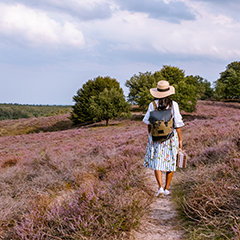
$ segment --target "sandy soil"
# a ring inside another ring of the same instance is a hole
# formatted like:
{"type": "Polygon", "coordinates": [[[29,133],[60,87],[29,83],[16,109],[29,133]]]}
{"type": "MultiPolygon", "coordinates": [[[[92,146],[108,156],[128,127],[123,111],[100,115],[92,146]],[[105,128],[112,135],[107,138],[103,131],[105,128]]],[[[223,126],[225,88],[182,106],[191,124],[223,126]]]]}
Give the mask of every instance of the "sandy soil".
{"type": "MultiPolygon", "coordinates": [[[[141,221],[141,225],[139,230],[132,232],[130,239],[135,240],[141,239],[142,240],[178,240],[183,238],[184,231],[180,229],[180,225],[178,221],[177,214],[174,205],[171,200],[171,195],[167,195],[169,196],[156,197],[150,207],[149,213],[145,215],[141,221]]],[[[156,193],[158,188],[154,174],[152,170],[146,169],[147,178],[149,179],[149,187],[153,192],[154,196],[156,193]]],[[[172,184],[174,184],[174,178],[177,178],[178,173],[174,174],[172,184]]],[[[163,182],[165,182],[165,174],[163,174],[163,182]]]]}

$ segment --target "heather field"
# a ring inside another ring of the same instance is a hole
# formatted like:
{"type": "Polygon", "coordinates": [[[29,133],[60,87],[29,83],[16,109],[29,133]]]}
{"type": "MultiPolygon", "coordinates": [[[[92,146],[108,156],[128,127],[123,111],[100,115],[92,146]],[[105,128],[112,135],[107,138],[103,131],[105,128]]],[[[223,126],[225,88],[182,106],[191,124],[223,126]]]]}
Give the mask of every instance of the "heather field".
{"type": "MultiPolygon", "coordinates": [[[[145,211],[152,197],[143,182],[142,165],[146,140],[146,130],[143,123],[135,121],[126,120],[124,121],[112,121],[110,127],[105,127],[100,123],[90,127],[70,129],[63,131],[34,133],[21,135],[0,137],[0,212],[1,234],[4,239],[117,239],[126,238],[131,229],[137,226],[139,220],[145,211]]],[[[10,131],[11,135],[15,134],[12,125],[18,125],[18,128],[25,128],[38,121],[41,128],[52,130],[49,123],[51,119],[54,126],[58,125],[54,119],[50,118],[4,121],[4,128],[6,132],[10,131]]],[[[59,122],[67,121],[63,115],[59,122]]]]}
{"type": "Polygon", "coordinates": [[[186,170],[181,171],[181,177],[174,186],[174,199],[179,212],[186,221],[185,227],[189,235],[189,239],[231,239],[240,240],[240,141],[240,103],[207,102],[203,101],[197,103],[197,111],[184,117],[186,125],[183,130],[184,144],[184,148],[190,156],[189,164],[186,170]]]}
{"type": "MultiPolygon", "coordinates": [[[[67,115],[26,119],[0,121],[0,236],[5,239],[128,239],[131,230],[138,227],[139,221],[154,199],[154,194],[149,190],[145,177],[145,170],[142,166],[147,139],[147,132],[145,124],[139,121],[128,120],[110,121],[110,126],[106,127],[104,122],[83,127],[73,127],[67,115]]],[[[183,221],[182,225],[187,232],[186,239],[239,239],[240,195],[240,104],[204,101],[198,101],[197,110],[191,114],[183,113],[186,126],[183,129],[184,148],[190,156],[187,169],[179,170],[178,181],[174,181],[172,186],[174,202],[183,221]]]]}
{"type": "Polygon", "coordinates": [[[46,117],[30,118],[15,120],[4,120],[0,121],[0,137],[7,136],[22,135],[31,133],[48,132],[63,130],[70,129],[72,125],[71,121],[69,120],[70,114],[70,113],[66,114],[63,114],[46,117]]]}

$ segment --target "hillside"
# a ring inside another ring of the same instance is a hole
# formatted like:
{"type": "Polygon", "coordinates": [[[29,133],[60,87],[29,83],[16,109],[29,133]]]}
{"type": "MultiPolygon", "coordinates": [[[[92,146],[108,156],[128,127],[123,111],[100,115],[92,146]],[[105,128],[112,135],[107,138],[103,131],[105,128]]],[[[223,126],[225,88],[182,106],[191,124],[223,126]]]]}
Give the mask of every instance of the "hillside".
{"type": "Polygon", "coordinates": [[[71,106],[51,105],[36,105],[8,104],[2,104],[1,102],[0,107],[0,121],[2,120],[13,119],[28,118],[46,116],[52,116],[52,115],[68,113],[72,110],[71,106]]]}
{"type": "MultiPolygon", "coordinates": [[[[144,212],[151,196],[143,185],[142,162],[146,139],[146,131],[143,123],[128,120],[120,122],[114,120],[108,128],[97,124],[87,128],[77,128],[63,131],[34,133],[11,136],[0,137],[0,187],[1,191],[0,200],[0,221],[4,239],[23,239],[27,236],[36,237],[43,236],[48,240],[53,235],[63,239],[80,239],[91,236],[95,239],[103,239],[123,236],[124,232],[128,231],[137,225],[138,221],[144,212]]],[[[5,121],[6,132],[12,121],[21,128],[31,123],[26,123],[26,119],[5,121]]],[[[41,127],[49,128],[49,123],[52,117],[45,118],[41,127]]],[[[33,123],[40,119],[32,119],[33,123]]],[[[54,125],[58,124],[53,120],[54,125]]]]}
{"type": "MultiPolygon", "coordinates": [[[[134,120],[110,121],[110,127],[105,127],[103,122],[89,126],[73,128],[66,114],[44,118],[36,118],[13,120],[5,120],[0,122],[0,127],[2,134],[0,138],[0,233],[4,239],[31,239],[35,238],[52,239],[127,239],[131,230],[137,227],[142,216],[147,213],[150,205],[154,200],[155,193],[146,184],[146,170],[142,167],[147,139],[146,124],[134,120]]],[[[183,131],[184,148],[190,156],[187,170],[178,170],[179,174],[178,181],[174,181],[172,187],[174,194],[173,198],[183,222],[178,227],[185,227],[186,237],[190,239],[227,239],[222,234],[230,237],[239,236],[240,193],[239,189],[240,171],[240,103],[227,103],[198,101],[196,112],[189,114],[183,112],[185,124],[183,131]]]]}
{"type": "Polygon", "coordinates": [[[22,135],[31,133],[48,132],[57,131],[69,129],[73,126],[69,118],[70,114],[68,113],[66,114],[61,114],[47,117],[29,118],[25,119],[9,120],[4,120],[0,121],[0,136],[5,137],[3,136],[7,136],[22,135]]]}
{"type": "Polygon", "coordinates": [[[185,116],[186,125],[183,130],[184,144],[184,148],[190,156],[187,170],[180,171],[181,175],[179,180],[174,186],[174,198],[180,214],[186,221],[185,229],[189,232],[189,239],[229,239],[233,236],[236,240],[240,238],[240,224],[239,220],[240,214],[240,116],[240,103],[206,102],[198,102],[196,112],[185,116]]]}

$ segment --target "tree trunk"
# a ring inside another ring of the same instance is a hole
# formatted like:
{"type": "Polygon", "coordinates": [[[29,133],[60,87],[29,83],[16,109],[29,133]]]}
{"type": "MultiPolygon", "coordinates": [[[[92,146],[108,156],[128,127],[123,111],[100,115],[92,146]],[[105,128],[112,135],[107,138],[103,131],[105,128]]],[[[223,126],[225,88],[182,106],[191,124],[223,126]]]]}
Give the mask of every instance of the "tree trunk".
{"type": "Polygon", "coordinates": [[[106,119],[106,126],[108,126],[109,119],[106,119]]]}

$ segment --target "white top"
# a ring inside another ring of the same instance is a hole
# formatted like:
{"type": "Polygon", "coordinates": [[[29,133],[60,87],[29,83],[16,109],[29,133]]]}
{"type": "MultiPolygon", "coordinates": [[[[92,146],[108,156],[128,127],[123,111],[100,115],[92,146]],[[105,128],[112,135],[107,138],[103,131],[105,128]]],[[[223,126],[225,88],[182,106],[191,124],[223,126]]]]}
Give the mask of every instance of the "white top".
{"type": "MultiPolygon", "coordinates": [[[[182,120],[182,117],[180,113],[178,103],[174,101],[172,101],[172,111],[174,122],[174,126],[175,128],[179,128],[184,126],[184,124],[182,120]]],[[[149,119],[150,115],[150,112],[155,110],[152,101],[149,105],[148,109],[143,119],[143,123],[144,122],[149,125],[150,125],[149,119]]],[[[158,107],[158,100],[155,100],[155,101],[158,107]]],[[[167,108],[168,110],[168,107],[167,108]]]]}

